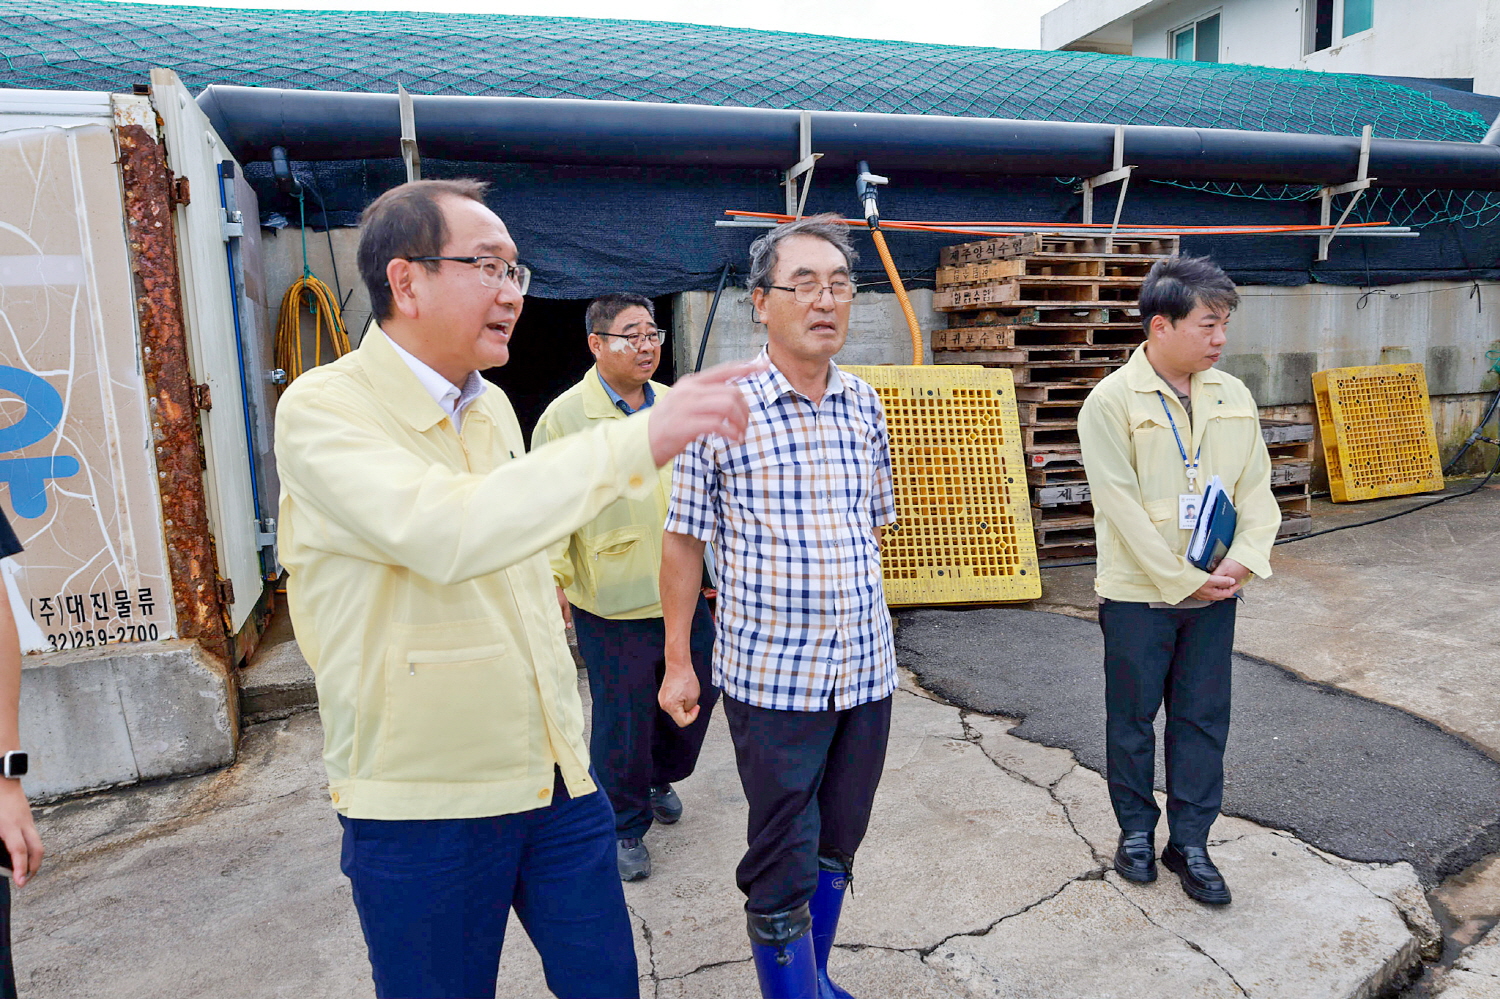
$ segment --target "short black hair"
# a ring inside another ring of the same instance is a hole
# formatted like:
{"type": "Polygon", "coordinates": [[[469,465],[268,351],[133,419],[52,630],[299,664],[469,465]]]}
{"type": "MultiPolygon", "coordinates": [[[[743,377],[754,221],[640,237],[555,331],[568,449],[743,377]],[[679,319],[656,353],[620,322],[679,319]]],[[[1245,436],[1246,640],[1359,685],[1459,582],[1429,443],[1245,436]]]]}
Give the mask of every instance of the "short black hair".
{"type": "Polygon", "coordinates": [[[620,292],[605,294],[594,299],[588,307],[585,319],[587,331],[591,333],[606,333],[616,317],[629,308],[634,307],[643,307],[655,322],[654,304],[649,298],[635,293],[620,292]]]}
{"type": "Polygon", "coordinates": [[[1181,320],[1199,306],[1225,309],[1230,312],[1237,307],[1240,299],[1234,283],[1223,270],[1208,257],[1171,256],[1160,260],[1152,266],[1143,284],[1139,300],[1140,319],[1146,334],[1150,336],[1151,322],[1156,315],[1163,316],[1173,323],[1181,320]]]}
{"type": "MultiPolygon", "coordinates": [[[[393,308],[392,294],[386,275],[387,264],[394,259],[441,255],[449,237],[440,201],[443,197],[466,198],[482,204],[489,184],[471,179],[409,181],[385,192],[366,208],[362,216],[357,258],[358,269],[370,297],[372,312],[378,321],[389,319],[393,308]]],[[[430,261],[422,264],[430,270],[435,270],[441,265],[430,261]]]]}

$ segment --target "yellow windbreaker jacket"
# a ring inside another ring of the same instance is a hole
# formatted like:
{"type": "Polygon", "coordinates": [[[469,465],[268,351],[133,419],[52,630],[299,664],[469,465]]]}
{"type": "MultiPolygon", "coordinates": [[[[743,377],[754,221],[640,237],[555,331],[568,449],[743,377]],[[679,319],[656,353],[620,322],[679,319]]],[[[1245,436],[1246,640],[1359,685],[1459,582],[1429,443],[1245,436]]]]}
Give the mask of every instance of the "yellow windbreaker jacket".
{"type": "MultiPolygon", "coordinates": [[[[570,603],[598,616],[622,621],[662,617],[659,588],[663,528],[666,516],[672,469],[671,463],[659,471],[657,489],[642,499],[621,498],[566,539],[553,545],[549,552],[554,583],[564,588],[570,603]]],[[[607,394],[595,367],[547,407],[532,434],[534,447],[610,422],[628,419],[607,394]]],[[[670,390],[654,380],[650,385],[658,401],[670,390]]]]}
{"type": "Polygon", "coordinates": [[[1122,601],[1179,603],[1198,589],[1208,576],[1184,557],[1192,531],[1178,529],[1178,495],[1189,491],[1186,471],[1163,400],[1190,457],[1201,451],[1197,491],[1203,492],[1212,476],[1219,476],[1237,511],[1237,533],[1227,557],[1244,564],[1258,578],[1271,576],[1269,557],[1282,518],[1270,486],[1271,461],[1260,430],[1256,401],[1239,379],[1213,368],[1191,376],[1192,424],[1172,388],[1153,370],[1143,346],[1134,352],[1127,364],[1106,377],[1087,397],[1080,414],[1079,433],[1095,516],[1098,557],[1095,590],[1103,598],[1122,601]]]}
{"type": "Polygon", "coordinates": [[[571,795],[592,793],[575,667],[567,647],[546,551],[623,496],[646,498],[659,486],[644,417],[613,421],[526,454],[522,433],[504,393],[492,385],[463,413],[460,433],[378,329],[372,329],[355,352],[300,377],[281,398],[276,413],[276,452],[281,483],[279,554],[289,573],[287,597],[299,644],[315,673],[332,803],[353,818],[400,819],[468,818],[513,813],[550,804],[556,764],[571,795]]]}

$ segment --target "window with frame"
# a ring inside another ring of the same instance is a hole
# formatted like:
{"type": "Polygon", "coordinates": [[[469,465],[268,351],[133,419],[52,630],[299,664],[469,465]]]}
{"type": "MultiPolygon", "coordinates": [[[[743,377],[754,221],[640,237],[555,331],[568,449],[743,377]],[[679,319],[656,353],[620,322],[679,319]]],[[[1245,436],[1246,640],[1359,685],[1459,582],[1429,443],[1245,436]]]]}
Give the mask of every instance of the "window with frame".
{"type": "Polygon", "coordinates": [[[1309,0],[1306,4],[1307,17],[1306,34],[1307,38],[1306,51],[1312,53],[1332,47],[1337,39],[1347,38],[1372,28],[1374,0],[1309,0]]]}
{"type": "Polygon", "coordinates": [[[1215,13],[1172,31],[1169,40],[1171,57],[1180,60],[1216,63],[1220,61],[1220,13],[1215,13]]]}

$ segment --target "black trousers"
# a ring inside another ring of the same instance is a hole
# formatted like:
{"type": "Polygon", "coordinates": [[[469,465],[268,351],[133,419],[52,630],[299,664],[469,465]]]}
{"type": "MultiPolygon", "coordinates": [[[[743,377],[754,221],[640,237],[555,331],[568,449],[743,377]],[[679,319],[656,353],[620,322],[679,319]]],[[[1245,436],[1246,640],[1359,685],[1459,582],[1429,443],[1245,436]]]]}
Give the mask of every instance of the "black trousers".
{"type": "Polygon", "coordinates": [[[0,875],[0,943],[3,943],[3,951],[0,951],[0,999],[14,999],[17,995],[17,986],[14,973],[11,943],[11,903],[9,878],[0,875]]]}
{"type": "Polygon", "coordinates": [[[692,623],[691,654],[701,688],[699,717],[687,728],[679,728],[658,705],[658,693],[664,674],[664,624],[662,618],[621,621],[604,619],[574,606],[572,613],[580,652],[586,665],[592,698],[592,724],[590,747],[593,765],[615,811],[617,838],[642,837],[652,824],[649,788],[682,780],[693,773],[719,691],[711,683],[711,661],[715,627],[706,602],[701,597],[692,623]]]}
{"type": "Polygon", "coordinates": [[[892,707],[892,696],[842,711],[803,712],[756,707],[725,696],[724,707],[749,808],[747,851],[737,870],[737,884],[747,897],[747,911],[763,915],[783,912],[809,901],[817,890],[819,854],[850,864],[866,832],[885,758],[892,707]]]}
{"type": "Polygon", "coordinates": [[[1108,785],[1115,813],[1122,831],[1153,831],[1161,814],[1153,795],[1155,751],[1154,718],[1164,702],[1166,707],[1165,746],[1167,809],[1171,840],[1181,845],[1204,845],[1222,804],[1224,752],[1230,723],[1231,665],[1236,600],[1230,599],[1195,609],[1152,608],[1146,603],[1105,601],[1098,610],[1105,646],[1108,785]]]}

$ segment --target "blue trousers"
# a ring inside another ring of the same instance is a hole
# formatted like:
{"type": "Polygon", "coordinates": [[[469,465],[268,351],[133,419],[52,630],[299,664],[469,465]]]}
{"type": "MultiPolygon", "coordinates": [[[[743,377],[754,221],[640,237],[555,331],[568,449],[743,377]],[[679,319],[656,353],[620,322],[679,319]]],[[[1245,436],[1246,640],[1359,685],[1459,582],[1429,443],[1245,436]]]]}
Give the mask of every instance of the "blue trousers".
{"type": "Polygon", "coordinates": [[[1231,665],[1236,603],[1232,598],[1197,609],[1152,608],[1148,604],[1105,600],[1099,607],[1099,621],[1104,635],[1107,721],[1107,775],[1112,804],[1122,831],[1153,831],[1161,814],[1154,797],[1155,732],[1152,723],[1164,702],[1166,707],[1165,750],[1167,809],[1171,841],[1187,846],[1203,846],[1222,805],[1224,752],[1230,723],[1231,665]]]}
{"type": "Polygon", "coordinates": [[[559,776],[551,805],[527,812],[475,819],[402,820],[340,819],[344,827],[341,868],[351,882],[379,999],[494,999],[509,910],[514,910],[542,958],[547,986],[558,997],[634,998],[639,991],[631,926],[617,869],[613,814],[602,792],[570,800],[559,776]]]}
{"type": "Polygon", "coordinates": [[[715,631],[706,600],[700,598],[692,623],[690,651],[700,685],[699,716],[691,725],[681,729],[658,705],[658,693],[665,671],[663,618],[609,621],[574,606],[573,617],[581,655],[587,667],[592,700],[591,759],[614,809],[618,838],[639,838],[651,827],[650,787],[682,781],[693,773],[719,692],[712,684],[711,663],[715,631]]]}

